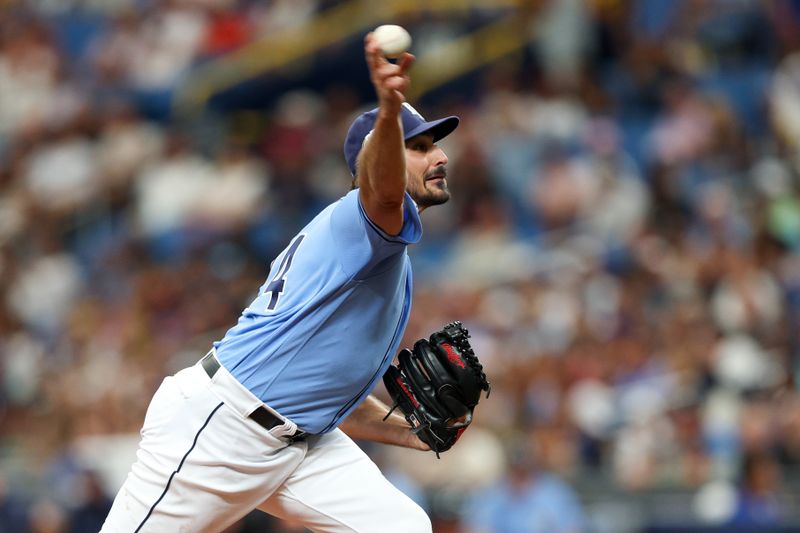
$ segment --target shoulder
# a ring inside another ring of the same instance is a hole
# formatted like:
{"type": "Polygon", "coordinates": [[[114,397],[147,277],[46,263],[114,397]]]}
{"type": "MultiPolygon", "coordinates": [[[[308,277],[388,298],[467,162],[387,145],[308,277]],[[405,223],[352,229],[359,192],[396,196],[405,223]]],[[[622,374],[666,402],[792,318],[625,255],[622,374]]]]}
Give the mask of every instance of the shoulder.
{"type": "Polygon", "coordinates": [[[349,192],[338,202],[331,216],[334,223],[334,231],[345,230],[349,227],[352,229],[357,226],[371,238],[375,237],[384,242],[404,245],[413,244],[419,241],[422,235],[422,226],[417,207],[409,193],[404,193],[404,221],[400,231],[396,236],[386,232],[370,218],[362,203],[358,188],[349,192]]]}
{"type": "Polygon", "coordinates": [[[404,192],[403,215],[403,222],[399,232],[395,235],[385,232],[378,224],[371,220],[364,208],[359,204],[362,217],[363,217],[376,233],[380,235],[386,241],[408,245],[413,244],[419,241],[422,235],[422,226],[417,206],[409,194],[404,192]]]}

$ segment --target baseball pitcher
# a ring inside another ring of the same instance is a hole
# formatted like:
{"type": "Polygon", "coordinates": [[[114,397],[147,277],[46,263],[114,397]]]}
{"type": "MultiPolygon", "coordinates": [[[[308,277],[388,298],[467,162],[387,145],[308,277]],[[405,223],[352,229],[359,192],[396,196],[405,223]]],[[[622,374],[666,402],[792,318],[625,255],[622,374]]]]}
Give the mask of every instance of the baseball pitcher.
{"type": "Polygon", "coordinates": [[[242,313],[238,321],[197,364],[166,377],[152,399],[144,421],[136,459],[104,525],[103,532],[220,532],[256,508],[279,517],[291,518],[316,532],[430,533],[432,524],[422,509],[391,485],[352,439],[365,439],[440,453],[450,447],[469,423],[478,393],[489,388],[461,324],[452,324],[402,354],[396,367],[392,365],[408,321],[412,294],[412,271],[406,247],[422,238],[420,212],[448,201],[447,156],[435,143],[458,127],[456,116],[428,122],[404,100],[414,56],[404,52],[394,64],[385,58],[371,33],[365,38],[365,55],[379,107],[356,118],[344,142],[344,156],[354,177],[354,189],[321,212],[293,238],[273,263],[259,294],[242,313]],[[402,415],[369,394],[383,379],[402,415]]]}

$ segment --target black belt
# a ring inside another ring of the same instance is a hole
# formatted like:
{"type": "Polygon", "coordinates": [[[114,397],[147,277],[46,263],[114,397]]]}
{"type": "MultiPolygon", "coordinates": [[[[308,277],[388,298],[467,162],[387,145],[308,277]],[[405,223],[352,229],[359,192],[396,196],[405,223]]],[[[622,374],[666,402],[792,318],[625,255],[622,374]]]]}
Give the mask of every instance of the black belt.
{"type": "MultiPolygon", "coordinates": [[[[279,425],[283,425],[285,421],[276,415],[270,412],[267,408],[261,405],[248,416],[268,431],[279,425]]],[[[201,364],[209,377],[212,379],[221,366],[214,354],[210,352],[201,359],[201,364]]],[[[297,430],[294,434],[285,436],[292,443],[304,440],[309,435],[305,432],[297,430]]]]}

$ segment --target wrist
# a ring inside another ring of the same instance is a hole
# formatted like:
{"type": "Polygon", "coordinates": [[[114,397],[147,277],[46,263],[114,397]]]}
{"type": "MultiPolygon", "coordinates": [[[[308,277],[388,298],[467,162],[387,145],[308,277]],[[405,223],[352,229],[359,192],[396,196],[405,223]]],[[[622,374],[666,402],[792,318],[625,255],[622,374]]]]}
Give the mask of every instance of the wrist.
{"type": "Polygon", "coordinates": [[[378,112],[376,118],[376,124],[379,122],[387,122],[400,120],[399,119],[402,102],[388,102],[382,101],[379,103],[378,112]]]}

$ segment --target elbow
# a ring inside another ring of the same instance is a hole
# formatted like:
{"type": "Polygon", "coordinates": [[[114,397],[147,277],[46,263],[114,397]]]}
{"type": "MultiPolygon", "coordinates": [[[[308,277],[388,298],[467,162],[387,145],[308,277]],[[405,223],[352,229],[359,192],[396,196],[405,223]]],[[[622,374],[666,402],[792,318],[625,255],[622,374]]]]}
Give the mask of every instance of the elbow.
{"type": "Polygon", "coordinates": [[[377,206],[384,210],[395,210],[402,209],[404,202],[404,191],[400,191],[392,194],[386,193],[377,195],[375,202],[377,206]]]}
{"type": "Polygon", "coordinates": [[[369,181],[361,186],[362,198],[366,198],[369,203],[379,208],[388,210],[401,208],[403,206],[405,197],[405,188],[404,184],[398,184],[394,186],[389,186],[387,182],[378,183],[378,184],[369,181]]]}

